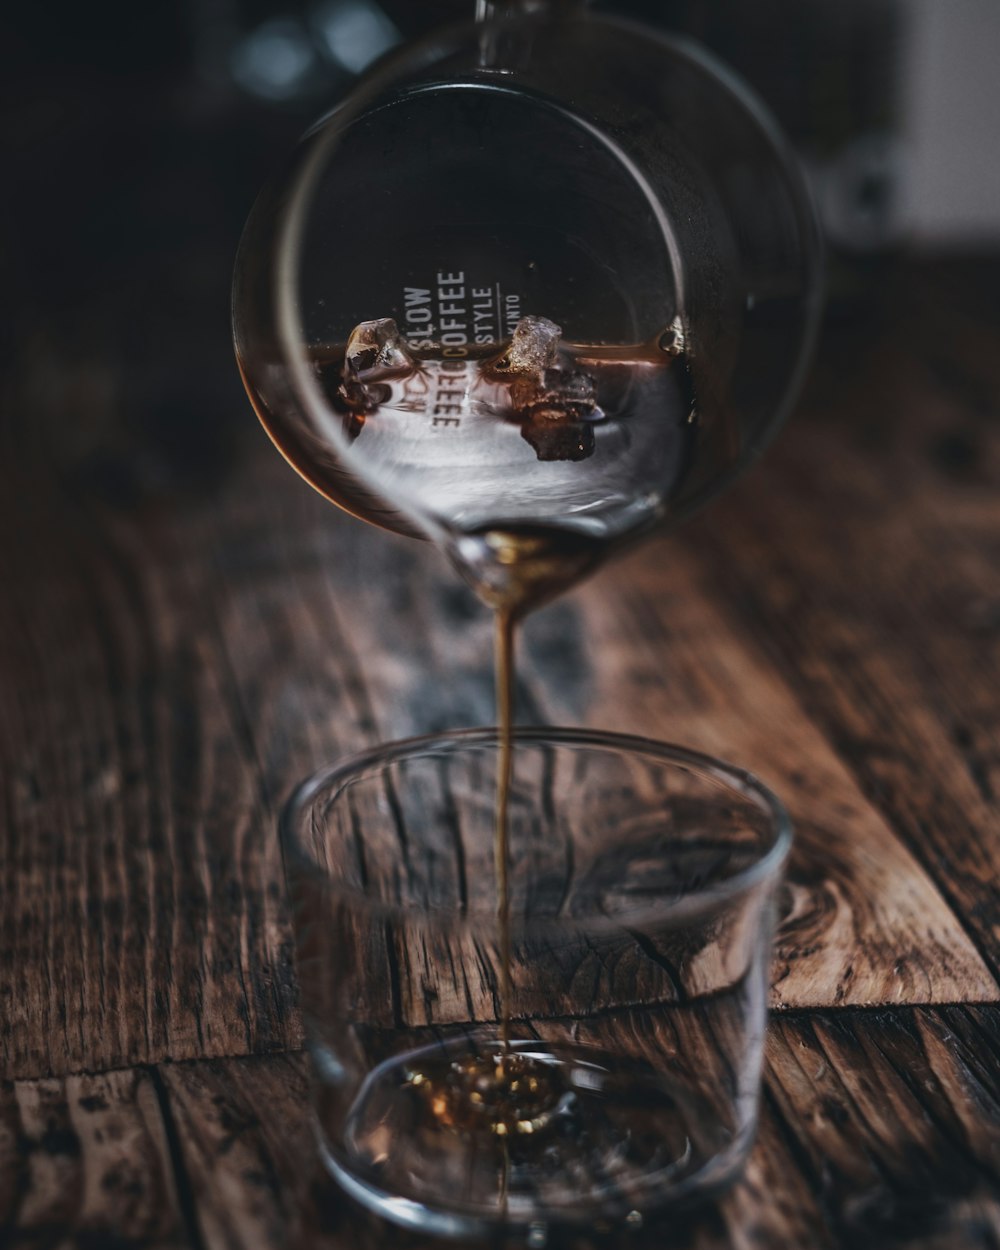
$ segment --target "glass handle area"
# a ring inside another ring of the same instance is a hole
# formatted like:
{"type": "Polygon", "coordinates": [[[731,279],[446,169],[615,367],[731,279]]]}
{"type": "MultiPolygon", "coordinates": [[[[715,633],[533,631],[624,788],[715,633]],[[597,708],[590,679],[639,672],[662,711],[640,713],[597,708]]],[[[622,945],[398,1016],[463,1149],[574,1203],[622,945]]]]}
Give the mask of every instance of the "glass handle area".
{"type": "Polygon", "coordinates": [[[589,0],[476,0],[476,21],[489,21],[514,16],[539,16],[548,14],[565,16],[584,9],[589,0]]]}
{"type": "Polygon", "coordinates": [[[515,72],[526,60],[530,54],[530,46],[516,32],[515,19],[534,18],[567,18],[583,12],[589,0],[476,0],[476,21],[484,26],[480,49],[480,64],[483,69],[506,73],[515,72]]]}

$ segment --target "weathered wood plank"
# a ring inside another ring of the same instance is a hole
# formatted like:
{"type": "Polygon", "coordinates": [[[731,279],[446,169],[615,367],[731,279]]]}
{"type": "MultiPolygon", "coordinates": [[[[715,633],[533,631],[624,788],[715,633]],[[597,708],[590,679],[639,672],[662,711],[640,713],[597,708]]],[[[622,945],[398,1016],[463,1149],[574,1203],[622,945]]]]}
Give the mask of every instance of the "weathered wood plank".
{"type": "Polygon", "coordinates": [[[984,1009],[989,1031],[985,1038],[968,1009],[821,1013],[774,1018],[769,1038],[768,1073],[770,1095],[811,1177],[811,1187],[842,1244],[863,1247],[897,1244],[939,1248],[995,1245],[1000,1234],[1000,1094],[995,1037],[999,1020],[996,1008],[984,1009]]]}
{"type": "MultiPolygon", "coordinates": [[[[776,1003],[790,1005],[997,998],[997,985],[932,881],[867,801],[794,695],[741,632],[742,620],[712,590],[699,553],[684,533],[637,553],[562,603],[541,612],[526,632],[519,703],[522,720],[568,719],[685,742],[757,769],[789,801],[799,831],[776,1003]]],[[[324,521],[322,501],[293,501],[277,542],[290,544],[281,560],[230,579],[233,664],[264,741],[285,743],[288,733],[270,732],[270,708],[296,706],[302,717],[300,758],[343,743],[343,720],[331,728],[330,712],[336,692],[353,683],[355,701],[371,713],[367,728],[383,737],[461,723],[490,722],[492,711],[489,622],[431,550],[336,519],[324,521]],[[267,637],[249,627],[254,599],[261,594],[277,616],[295,614],[300,628],[286,627],[302,665],[277,665],[267,637]],[[318,674],[309,691],[301,672],[318,674]],[[298,591],[291,607],[288,585],[298,591]]],[[[274,791],[293,783],[290,759],[265,746],[274,791]]]]}
{"type": "MultiPolygon", "coordinates": [[[[96,491],[90,473],[24,429],[6,433],[4,465],[19,467],[0,498],[4,525],[24,539],[2,545],[0,760],[6,780],[0,885],[0,1053],[5,1074],[27,1076],[161,1059],[277,1050],[299,1041],[274,808],[296,779],[326,759],[383,737],[493,718],[489,620],[433,552],[341,518],[296,481],[261,438],[214,487],[172,502],[96,491]]],[[[960,413],[982,449],[994,446],[986,416],[994,373],[972,374],[965,354],[960,396],[918,410],[921,388],[959,395],[942,365],[892,398],[910,357],[902,349],[879,398],[888,425],[858,415],[847,447],[832,418],[807,419],[729,500],[672,539],[655,543],[529,624],[520,692],[521,719],[578,721],[683,740],[754,767],[788,799],[801,831],[790,883],[776,1002],[788,1005],[994,998],[996,880],[991,675],[996,667],[991,591],[992,451],[971,470],[941,469],[940,443],[960,413]],[[901,464],[912,485],[897,488],[888,512],[881,464],[901,464]],[[904,451],[935,447],[934,469],[904,451]],[[901,401],[917,413],[911,430],[900,419],[901,401]]]]}
{"type": "MultiPolygon", "coordinates": [[[[1000,1009],[986,1008],[902,1008],[780,1014],[772,1017],[767,1046],[766,1087],[760,1132],[744,1178],[724,1200],[686,1218],[655,1224],[632,1241],[638,1250],[670,1244],[697,1250],[756,1250],[908,1246],[925,1250],[987,1250],[1000,1232],[1000,1009]]],[[[190,1175],[207,1248],[294,1246],[306,1250],[371,1250],[386,1244],[420,1250],[444,1244],[405,1234],[358,1210],[318,1170],[307,1117],[306,1079],[300,1061],[261,1057],[164,1068],[186,1172],[190,1175]]],[[[567,1244],[568,1250],[585,1250],[584,1238],[567,1244]]]]}
{"type": "Polygon", "coordinates": [[[754,770],[779,793],[789,807],[798,834],[788,871],[783,924],[778,935],[773,1001],[777,1007],[996,999],[997,984],[932,879],[868,801],[797,700],[794,692],[747,643],[731,606],[712,594],[697,546],[684,534],[658,542],[607,572],[584,596],[590,645],[599,658],[599,698],[587,717],[596,724],[676,739],[754,770]]]}
{"type": "MultiPolygon", "coordinates": [[[[773,1016],[768,1040],[765,1100],[760,1133],[743,1180],[722,1201],[686,1217],[655,1224],[631,1242],[640,1250],[669,1244],[694,1250],[909,1246],[923,1250],[976,1250],[994,1245],[1000,1226],[1000,1008],[986,1006],[796,1013],[773,1016]]],[[[7,1084],[0,1101],[0,1243],[14,1247],[132,1247],[136,1250],[280,1250],[372,1250],[385,1244],[422,1250],[443,1244],[403,1234],[355,1208],[319,1170],[311,1131],[303,1056],[264,1056],[166,1065],[160,1069],[7,1084]]],[[[566,1245],[568,1250],[587,1250],[584,1237],[566,1245]]]]}
{"type": "Polygon", "coordinates": [[[964,320],[964,334],[937,335],[933,284],[930,293],[917,288],[912,314],[848,382],[836,382],[836,359],[814,391],[815,416],[801,430],[793,425],[754,476],[699,525],[726,600],[741,604],[745,627],[795,689],[863,790],[940,889],[994,974],[1000,966],[1000,810],[997,806],[1000,666],[1000,493],[1000,365],[981,321],[964,320]]]}
{"type": "Polygon", "coordinates": [[[303,1187],[317,1166],[316,1148],[312,1130],[304,1055],[253,1057],[244,1060],[206,1061],[165,1066],[161,1069],[179,1142],[181,1167],[192,1191],[200,1243],[208,1250],[245,1250],[286,1247],[302,1224],[303,1187]]]}
{"type": "Polygon", "coordinates": [[[172,1161],[154,1077],[148,1071],[142,1070],[5,1084],[0,1091],[0,1244],[13,1250],[44,1246],[60,1250],[71,1247],[143,1250],[180,1250],[191,1245],[174,1184],[172,1161]]]}
{"type": "Polygon", "coordinates": [[[278,1049],[299,1041],[276,824],[276,804],[298,779],[323,762],[377,740],[492,717],[489,620],[428,548],[365,530],[311,495],[275,456],[263,437],[214,501],[184,500],[184,508],[110,507],[73,476],[59,484],[44,469],[51,449],[21,430],[4,461],[20,474],[0,499],[0,522],[30,535],[30,542],[3,546],[0,562],[7,598],[0,618],[0,766],[8,783],[0,816],[0,845],[8,869],[0,882],[0,1073],[23,1077],[160,1059],[278,1049]],[[424,657],[419,641],[443,606],[447,623],[437,647],[424,657]]]}
{"type": "MultiPolygon", "coordinates": [[[[32,589],[25,622],[8,627],[5,661],[18,680],[20,700],[6,705],[11,770],[9,851],[19,871],[5,880],[4,949],[12,1009],[4,1018],[7,1072],[27,1074],[166,1057],[237,1053],[295,1042],[289,948],[273,822],[276,797],[319,762],[375,739],[443,725],[491,719],[489,622],[428,549],[367,531],[300,493],[297,483],[255,459],[245,471],[258,483],[247,493],[283,501],[277,518],[226,500],[225,521],[150,526],[141,543],[133,525],[110,518],[105,560],[77,551],[53,555],[43,595],[25,567],[10,584],[32,589]],[[90,716],[56,729],[70,695],[90,716]],[[214,575],[202,568],[205,544],[213,550],[214,575]]],[[[793,1004],[995,997],[995,986],[936,892],[856,791],[788,691],[775,681],[701,583],[702,571],[683,534],[605,573],[575,599],[541,614],[531,633],[542,661],[526,646],[521,705],[526,718],[583,714],[590,723],[679,739],[755,767],[789,799],[800,830],[780,1002],[793,1004]],[[545,677],[543,658],[568,648],[583,660],[545,677]]]]}
{"type": "MultiPolygon", "coordinates": [[[[442,1250],[451,1243],[405,1232],[369,1214],[345,1197],[319,1167],[309,1119],[305,1076],[301,1063],[268,1056],[244,1059],[175,1065],[164,1069],[187,1172],[190,1176],[197,1204],[199,1225],[207,1250],[270,1250],[288,1246],[298,1250],[376,1250],[389,1244],[402,1250],[442,1250]]],[[[766,1113],[744,1180],[722,1201],[691,1215],[673,1216],[628,1241],[638,1250],[658,1250],[669,1234],[669,1244],[683,1250],[760,1250],[780,1245],[791,1250],[817,1250],[828,1245],[821,1224],[821,1216],[771,1117],[766,1113]]],[[[566,1250],[585,1250],[593,1244],[587,1236],[558,1242],[566,1250]]]]}
{"type": "Polygon", "coordinates": [[[3,496],[2,512],[15,511],[31,541],[4,547],[0,560],[7,592],[0,635],[0,664],[5,682],[0,759],[8,785],[0,818],[6,869],[0,881],[0,977],[5,1008],[0,1018],[0,1072],[15,1077],[112,1067],[158,1058],[281,1048],[299,1040],[289,1009],[293,988],[278,849],[240,709],[227,686],[228,674],[219,644],[212,567],[202,557],[197,535],[153,510],[120,516],[30,473],[30,484],[3,496]]]}

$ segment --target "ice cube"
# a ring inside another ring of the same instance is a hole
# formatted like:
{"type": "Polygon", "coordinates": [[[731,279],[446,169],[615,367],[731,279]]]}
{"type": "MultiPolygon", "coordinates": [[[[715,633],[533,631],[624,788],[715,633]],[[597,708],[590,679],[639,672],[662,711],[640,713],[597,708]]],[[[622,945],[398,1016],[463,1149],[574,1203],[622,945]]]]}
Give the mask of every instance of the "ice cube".
{"type": "Polygon", "coordinates": [[[504,360],[505,367],[514,373],[538,373],[555,363],[559,343],[562,332],[561,327],[546,318],[530,315],[521,318],[515,326],[511,343],[504,360]]]}
{"type": "Polygon", "coordinates": [[[351,333],[346,349],[345,362],[347,372],[357,377],[376,369],[383,370],[412,369],[416,364],[392,317],[360,322],[351,333]]]}

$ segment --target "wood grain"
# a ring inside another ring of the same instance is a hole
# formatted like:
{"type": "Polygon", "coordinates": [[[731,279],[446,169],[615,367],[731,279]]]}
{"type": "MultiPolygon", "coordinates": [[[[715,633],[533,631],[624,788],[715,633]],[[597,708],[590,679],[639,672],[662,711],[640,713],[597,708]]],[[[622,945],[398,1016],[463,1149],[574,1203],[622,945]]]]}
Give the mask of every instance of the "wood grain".
{"type": "MultiPolygon", "coordinates": [[[[356,1211],[313,1169],[288,911],[275,826],[277,807],[297,779],[327,760],[387,737],[492,720],[490,620],[432,552],[342,519],[298,483],[248,424],[237,392],[218,438],[205,436],[206,466],[181,473],[139,421],[125,439],[113,418],[69,432],[68,414],[109,411],[128,363],[62,359],[41,345],[25,353],[11,420],[0,428],[0,1076],[0,1246],[70,1248],[371,1247],[408,1241],[356,1211]]],[[[905,274],[893,298],[897,321],[831,344],[807,408],[753,475],[676,536],[657,541],[528,622],[518,694],[521,721],[583,723],[677,739],[754,768],[787,799],[798,827],[776,963],[772,1025],[761,1136],[743,1183],[716,1208],[643,1235],[651,1246],[967,1249],[1000,1245],[1000,1101],[998,763],[1000,363],[993,344],[1000,270],[951,264],[905,274]]]]}
{"type": "Polygon", "coordinates": [[[0,1091],[0,1244],[12,1250],[37,1246],[105,1248],[145,1247],[149,1250],[178,1250],[191,1244],[177,1196],[169,1140],[164,1127],[156,1076],[142,1069],[68,1078],[6,1083],[0,1091]]]}
{"type": "Polygon", "coordinates": [[[181,1173],[197,1218],[197,1243],[205,1249],[286,1246],[302,1224],[302,1208],[308,1196],[307,1185],[317,1165],[304,1055],[166,1065],[161,1071],[179,1144],[181,1173]]]}
{"type": "MultiPolygon", "coordinates": [[[[637,1250],[657,1250],[664,1244],[692,1250],[827,1250],[892,1246],[939,1250],[993,1246],[1000,1228],[1000,1047],[1000,1008],[989,1006],[795,1012],[774,1017],[770,1026],[761,1127],[745,1176],[725,1198],[695,1212],[656,1223],[628,1241],[637,1250]]],[[[444,1250],[446,1243],[393,1229],[345,1199],[318,1166],[308,1112],[308,1089],[302,1057],[264,1056],[164,1065],[160,1070],[18,1084],[4,1094],[0,1134],[5,1176],[18,1178],[0,1197],[2,1244],[26,1248],[59,1231],[60,1245],[165,1250],[373,1250],[389,1244],[402,1250],[444,1250]],[[30,1142],[25,1162],[9,1167],[11,1145],[30,1142]]],[[[554,1243],[571,1250],[610,1245],[597,1236],[554,1243]]]]}
{"type": "MultiPolygon", "coordinates": [[[[992,1245],[1000,1231],[1000,1203],[997,1183],[1000,1160],[1000,1121],[995,1044],[982,1032],[983,1015],[970,1009],[950,1008],[939,1011],[886,1011],[793,1017],[775,1021],[769,1047],[769,1092],[794,1141],[827,1217],[845,1243],[865,1247],[882,1245],[889,1239],[922,1246],[992,1245]]],[[[985,1018],[996,1021],[996,1009],[990,1008],[985,1018]]]]}
{"type": "MultiPolygon", "coordinates": [[[[182,1147],[201,1218],[200,1228],[206,1249],[285,1246],[298,1250],[372,1250],[390,1244],[403,1250],[441,1250],[450,1243],[396,1229],[347,1200],[318,1168],[306,1113],[305,1086],[301,1068],[273,1057],[175,1066],[166,1071],[182,1147]],[[253,1175],[253,1200],[238,1206],[225,1197],[241,1187],[248,1172],[253,1175]]],[[[817,1217],[803,1175],[795,1170],[777,1124],[767,1115],[744,1182],[723,1202],[691,1215],[672,1215],[668,1225],[657,1224],[646,1236],[629,1240],[638,1250],[661,1246],[666,1231],[672,1245],[700,1248],[786,1246],[824,1246],[824,1240],[813,1241],[817,1217]],[[778,1188],[786,1197],[775,1202],[778,1188]]],[[[593,1243],[588,1236],[553,1242],[570,1250],[584,1250],[593,1243]]]]}
{"type": "Polygon", "coordinates": [[[981,324],[915,354],[910,336],[936,308],[935,292],[917,288],[912,313],[886,338],[850,391],[858,402],[847,402],[843,384],[817,390],[818,417],[808,440],[784,438],[753,483],[742,486],[703,530],[720,581],[744,606],[745,627],[760,641],[772,666],[782,672],[868,797],[930,876],[993,972],[1000,958],[995,916],[1000,897],[1000,815],[996,804],[998,720],[995,696],[1000,676],[1000,617],[997,613],[1000,559],[995,526],[1000,470],[1000,378],[995,351],[974,348],[988,342],[981,324]]]}
{"type": "Polygon", "coordinates": [[[996,981],[931,878],[862,793],[849,770],[812,723],[793,692],[755,652],[725,603],[710,593],[697,550],[681,535],[661,542],[603,574],[605,585],[585,594],[589,640],[600,660],[603,697],[588,718],[618,730],[639,728],[689,744],[752,769],[785,800],[795,825],[796,841],[788,872],[783,922],[778,934],[773,1002],[777,1007],[996,999],[996,981]],[[669,589],[664,589],[664,568],[669,569],[669,589]]]}
{"type": "MultiPolygon", "coordinates": [[[[275,832],[276,807],[295,780],[322,762],[378,739],[492,719],[489,619],[430,549],[360,527],[310,495],[261,441],[244,451],[209,499],[116,508],[74,461],[45,476],[53,448],[23,431],[17,439],[23,474],[4,498],[4,515],[32,539],[2,551],[10,604],[2,625],[0,660],[13,696],[3,703],[8,873],[0,943],[9,1007],[0,1021],[5,1071],[26,1076],[163,1059],[269,1051],[297,1043],[291,946],[275,832]]],[[[789,1005],[995,999],[990,921],[975,918],[994,880],[995,815],[989,801],[989,682],[978,681],[981,659],[946,623],[943,601],[980,604],[989,586],[984,504],[963,503],[961,537],[948,517],[961,492],[912,471],[908,506],[922,528],[908,563],[869,558],[880,482],[864,456],[821,411],[732,498],[677,536],[651,545],[529,623],[518,695],[521,720],[561,719],[679,739],[755,768],[787,798],[798,826],[775,1003],[789,1005]],[[901,616],[903,583],[926,602],[901,616]],[[891,711],[911,700],[905,720],[891,711]]],[[[902,551],[908,519],[897,491],[883,544],[902,551]]]]}
{"type": "Polygon", "coordinates": [[[195,539],[153,512],[125,520],[48,482],[4,503],[33,537],[30,544],[5,547],[1,561],[9,595],[1,653],[8,684],[2,749],[7,785],[3,841],[8,870],[0,883],[5,1010],[0,1027],[4,1073],[25,1076],[116,1066],[160,1057],[279,1048],[295,1043],[289,941],[283,925],[280,859],[252,750],[220,648],[211,565],[196,557],[195,539]]]}

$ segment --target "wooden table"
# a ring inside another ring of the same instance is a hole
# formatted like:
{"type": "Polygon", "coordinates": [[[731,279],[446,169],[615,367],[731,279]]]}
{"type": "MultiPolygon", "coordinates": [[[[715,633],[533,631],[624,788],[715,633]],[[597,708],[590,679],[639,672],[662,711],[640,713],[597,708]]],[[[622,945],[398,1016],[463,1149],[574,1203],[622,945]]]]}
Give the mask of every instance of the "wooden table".
{"type": "MultiPolygon", "coordinates": [[[[0,650],[3,788],[0,889],[0,1246],[225,1250],[231,1248],[425,1246],[360,1214],[318,1175],[311,1143],[294,968],[274,813],[294,782],[321,763],[372,742],[492,719],[490,620],[429,548],[373,531],[337,513],[300,483],[269,448],[234,385],[222,391],[217,430],[150,411],[150,422],[74,428],[72,413],[114,408],[114,373],[38,351],[24,360],[14,416],[0,436],[0,650]]],[[[519,695],[521,720],[598,726],[677,740],[754,768],[786,798],[798,828],[776,954],[761,1131],[744,1180],[723,1202],[635,1244],[711,1247],[994,1247],[1000,1244],[1000,739],[1000,299],[1000,263],[913,264],[890,280],[882,315],[851,331],[831,331],[802,410],[756,470],[680,533],[653,541],[529,623],[519,695]]]]}

